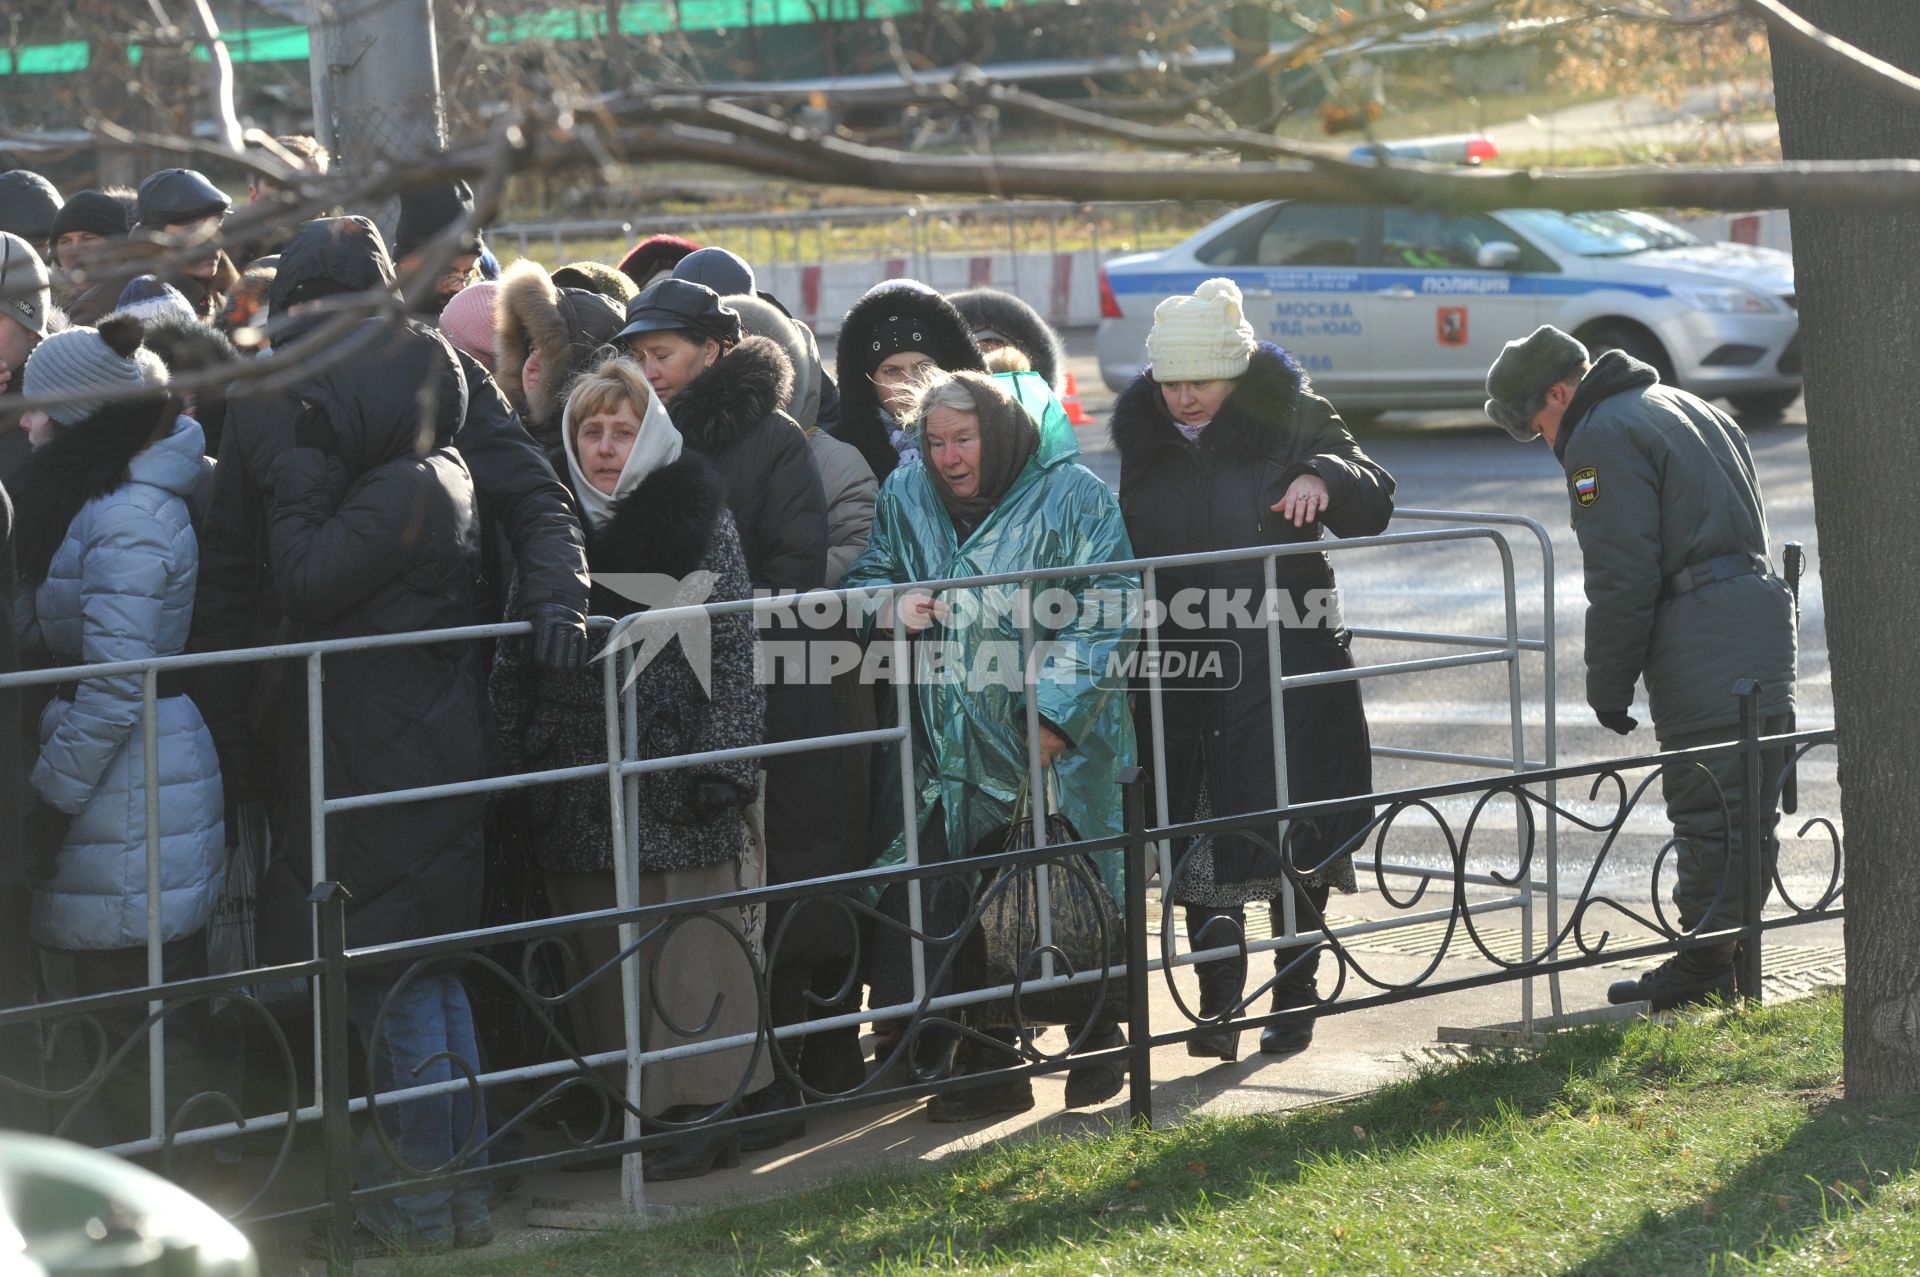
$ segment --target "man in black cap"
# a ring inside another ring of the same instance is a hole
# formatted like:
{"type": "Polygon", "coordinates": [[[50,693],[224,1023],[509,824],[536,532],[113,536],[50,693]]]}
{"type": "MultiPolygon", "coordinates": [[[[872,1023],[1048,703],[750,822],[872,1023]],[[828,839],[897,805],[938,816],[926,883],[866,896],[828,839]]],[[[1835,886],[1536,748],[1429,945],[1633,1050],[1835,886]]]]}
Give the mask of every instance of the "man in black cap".
{"type": "MultiPolygon", "coordinates": [[[[400,213],[395,239],[395,250],[401,279],[408,279],[422,266],[424,250],[430,241],[448,227],[470,218],[474,209],[474,195],[465,181],[457,180],[404,191],[400,196],[400,213]]],[[[467,230],[438,277],[433,291],[420,301],[416,314],[436,319],[455,294],[479,279],[479,260],[485,244],[478,227],[467,230]]]]}
{"type": "Polygon", "coordinates": [[[0,174],[0,231],[16,235],[34,245],[45,244],[54,218],[62,206],[62,197],[53,184],[40,174],[17,168],[0,174]]]}
{"type": "MultiPolygon", "coordinates": [[[[1791,595],[1770,566],[1766,515],[1748,443],[1734,421],[1691,393],[1661,384],[1656,370],[1616,349],[1591,362],[1581,342],[1549,325],[1508,344],[1489,372],[1487,414],[1519,441],[1545,437],[1567,472],[1572,525],[1581,546],[1589,604],[1586,627],[1587,699],[1601,725],[1624,736],[1638,726],[1630,712],[1637,680],[1644,678],[1659,748],[1677,750],[1732,740],[1739,719],[1734,684],[1749,678],[1761,685],[1764,736],[1786,732],[1793,703],[1796,638],[1791,595]]],[[[1742,926],[1760,911],[1777,852],[1777,806],[1784,756],[1769,750],[1764,759],[1765,794],[1744,793],[1742,757],[1733,754],[1663,772],[1663,791],[1677,846],[1674,900],[1682,930],[1708,932],[1742,926]],[[1742,809],[1747,800],[1765,804],[1762,899],[1748,901],[1742,809]]],[[[1610,1003],[1648,1001],[1655,1011],[1734,993],[1735,941],[1716,941],[1683,950],[1637,980],[1618,981],[1609,990],[1610,1003]]]]}
{"type": "Polygon", "coordinates": [[[125,240],[131,229],[137,197],[124,187],[107,190],[83,190],[67,200],[51,221],[46,239],[49,264],[64,274],[70,274],[83,266],[84,259],[104,244],[125,240]]]}
{"type": "Polygon", "coordinates": [[[204,242],[208,254],[161,273],[161,277],[184,293],[200,319],[211,321],[218,313],[224,297],[240,277],[229,256],[217,244],[220,227],[232,205],[232,199],[196,170],[176,168],[153,173],[139,185],[136,206],[137,231],[164,251],[204,242]]]}

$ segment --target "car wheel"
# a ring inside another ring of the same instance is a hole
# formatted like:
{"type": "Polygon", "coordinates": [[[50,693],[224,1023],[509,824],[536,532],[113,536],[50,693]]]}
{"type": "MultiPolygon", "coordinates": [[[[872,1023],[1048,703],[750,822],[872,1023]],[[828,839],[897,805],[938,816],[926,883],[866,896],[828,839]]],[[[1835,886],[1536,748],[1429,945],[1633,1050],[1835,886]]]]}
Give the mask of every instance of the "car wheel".
{"type": "Polygon", "coordinates": [[[1672,367],[1663,348],[1651,335],[1637,329],[1614,324],[1606,324],[1593,330],[1583,339],[1592,357],[1596,359],[1605,351],[1617,349],[1631,357],[1654,367],[1665,384],[1674,385],[1672,367]]]}
{"type": "Polygon", "coordinates": [[[1801,391],[1797,388],[1792,389],[1729,395],[1727,400],[1737,416],[1744,419],[1769,421],[1779,418],[1799,398],[1801,391]]]}

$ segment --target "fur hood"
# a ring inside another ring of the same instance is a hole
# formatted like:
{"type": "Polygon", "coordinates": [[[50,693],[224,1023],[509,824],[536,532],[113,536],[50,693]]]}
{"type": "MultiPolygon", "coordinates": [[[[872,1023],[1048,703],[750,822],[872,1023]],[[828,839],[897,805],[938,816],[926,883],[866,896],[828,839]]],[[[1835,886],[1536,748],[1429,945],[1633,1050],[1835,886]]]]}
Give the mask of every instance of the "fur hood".
{"type": "MultiPolygon", "coordinates": [[[[1236,380],[1235,387],[1203,435],[1220,454],[1243,463],[1255,463],[1267,456],[1275,440],[1289,435],[1298,413],[1300,398],[1312,392],[1309,377],[1289,352],[1273,343],[1260,342],[1246,373],[1236,380]]],[[[1110,436],[1123,461],[1142,462],[1150,451],[1169,442],[1184,442],[1149,367],[1119,394],[1111,416],[1110,436]]]]}
{"type": "Polygon", "coordinates": [[[877,390],[871,378],[868,357],[877,327],[905,307],[926,322],[926,352],[944,371],[986,371],[985,359],[972,335],[971,327],[949,300],[918,282],[901,280],[878,285],[856,301],[846,314],[836,347],[836,381],[840,399],[838,437],[858,448],[882,482],[897,466],[900,458],[888,439],[877,390]]]}
{"type": "MultiPolygon", "coordinates": [[[[699,568],[709,554],[718,516],[726,509],[724,480],[713,464],[697,453],[687,450],[676,460],[649,475],[617,505],[613,519],[599,529],[587,528],[586,537],[588,567],[599,572],[656,573],[682,579],[699,568]]],[[[633,603],[595,586],[589,608],[596,614],[620,616],[633,610],[633,603]]],[[[569,475],[563,451],[556,449],[550,458],[559,474],[569,475]]]]}
{"type": "Polygon", "coordinates": [[[144,321],[143,344],[159,356],[171,374],[176,377],[226,364],[239,363],[241,355],[227,335],[210,323],[188,320],[178,315],[162,315],[144,321]]]}
{"type": "Polygon", "coordinates": [[[765,337],[747,336],[677,395],[668,412],[689,447],[711,455],[724,452],[770,415],[780,411],[791,398],[794,374],[791,362],[778,344],[765,337]]]}
{"type": "MultiPolygon", "coordinates": [[[[208,323],[176,316],[163,316],[146,321],[143,343],[159,357],[173,379],[240,361],[240,353],[225,333],[208,323]]],[[[222,386],[204,386],[193,393],[193,416],[203,426],[207,456],[218,456],[227,410],[227,389],[222,386]]]]}
{"type": "Polygon", "coordinates": [[[1066,355],[1062,341],[1054,329],[1033,307],[1017,296],[1001,290],[982,287],[951,294],[949,300],[974,331],[989,327],[1009,338],[1028,358],[1034,371],[1042,376],[1057,395],[1063,392],[1066,355]]]}
{"type": "Polygon", "coordinates": [[[88,501],[114,492],[131,481],[130,463],[151,444],[164,423],[175,421],[176,406],[169,400],[145,398],[111,403],[75,426],[59,428],[53,439],[32,453],[10,479],[8,485],[14,495],[18,564],[22,581],[36,585],[45,579],[51,563],[76,515],[88,501]]]}
{"type": "Polygon", "coordinates": [[[558,423],[560,404],[568,381],[587,364],[591,353],[611,340],[625,323],[624,312],[605,296],[579,289],[557,288],[545,269],[531,259],[521,259],[508,268],[501,278],[495,298],[495,381],[532,428],[558,423]],[[538,349],[543,367],[538,390],[529,395],[521,376],[530,353],[538,349]]]}

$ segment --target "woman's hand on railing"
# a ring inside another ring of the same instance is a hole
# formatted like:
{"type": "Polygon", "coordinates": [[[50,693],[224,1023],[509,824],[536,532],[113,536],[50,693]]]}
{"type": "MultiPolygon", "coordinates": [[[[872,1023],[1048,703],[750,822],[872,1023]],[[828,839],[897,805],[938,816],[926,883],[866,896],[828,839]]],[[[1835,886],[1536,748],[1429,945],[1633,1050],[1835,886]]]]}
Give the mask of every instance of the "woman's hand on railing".
{"type": "Polygon", "coordinates": [[[946,621],[950,614],[950,607],[944,601],[932,595],[917,593],[909,593],[899,597],[896,606],[897,621],[911,634],[918,634],[937,621],[946,621]]]}

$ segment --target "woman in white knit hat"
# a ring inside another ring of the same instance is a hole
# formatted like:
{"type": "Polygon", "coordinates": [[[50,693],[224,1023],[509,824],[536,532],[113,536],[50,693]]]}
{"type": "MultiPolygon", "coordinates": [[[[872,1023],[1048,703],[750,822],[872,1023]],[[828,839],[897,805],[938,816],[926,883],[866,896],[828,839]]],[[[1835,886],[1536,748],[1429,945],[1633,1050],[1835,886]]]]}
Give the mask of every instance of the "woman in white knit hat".
{"type": "MultiPolygon", "coordinates": [[[[1307,375],[1287,350],[1256,338],[1234,282],[1220,277],[1158,305],[1148,343],[1150,366],[1117,398],[1110,429],[1121,458],[1121,502],[1136,554],[1162,556],[1317,541],[1324,533],[1360,537],[1380,532],[1392,516],[1394,479],[1359,448],[1328,401],[1312,393],[1307,375]]],[[[1253,626],[1235,625],[1232,598],[1259,600],[1265,591],[1263,560],[1251,559],[1157,572],[1157,596],[1168,609],[1160,634],[1161,652],[1234,653],[1217,683],[1190,680],[1163,693],[1168,822],[1185,822],[1269,810],[1277,806],[1267,636],[1261,608],[1252,608],[1253,626]],[[1182,625],[1179,617],[1197,615],[1205,627],[1182,625]]],[[[1276,828],[1197,838],[1182,846],[1168,898],[1185,906],[1194,950],[1238,945],[1248,903],[1270,902],[1278,935],[1286,893],[1293,890],[1299,932],[1316,929],[1331,887],[1353,888],[1350,846],[1372,818],[1366,809],[1290,825],[1288,844],[1297,890],[1275,851],[1276,828]]],[[[1371,792],[1370,745],[1358,683],[1342,682],[1288,690],[1284,705],[1288,798],[1294,804],[1371,792]]],[[[1351,668],[1350,639],[1337,606],[1332,568],[1324,553],[1299,553],[1275,558],[1282,668],[1289,675],[1351,668]]],[[[1245,954],[1199,965],[1200,1015],[1217,1024],[1188,1043],[1192,1055],[1233,1060],[1239,1047],[1233,1021],[1268,985],[1245,996],[1245,954]]],[[[1276,951],[1273,1010],[1314,1005],[1318,950],[1303,946],[1276,951]]],[[[1265,1029],[1260,1049],[1271,1056],[1296,1054],[1312,1040],[1312,1018],[1298,1016],[1265,1029]]],[[[1143,754],[1154,741],[1146,696],[1136,706],[1143,754]]]]}

